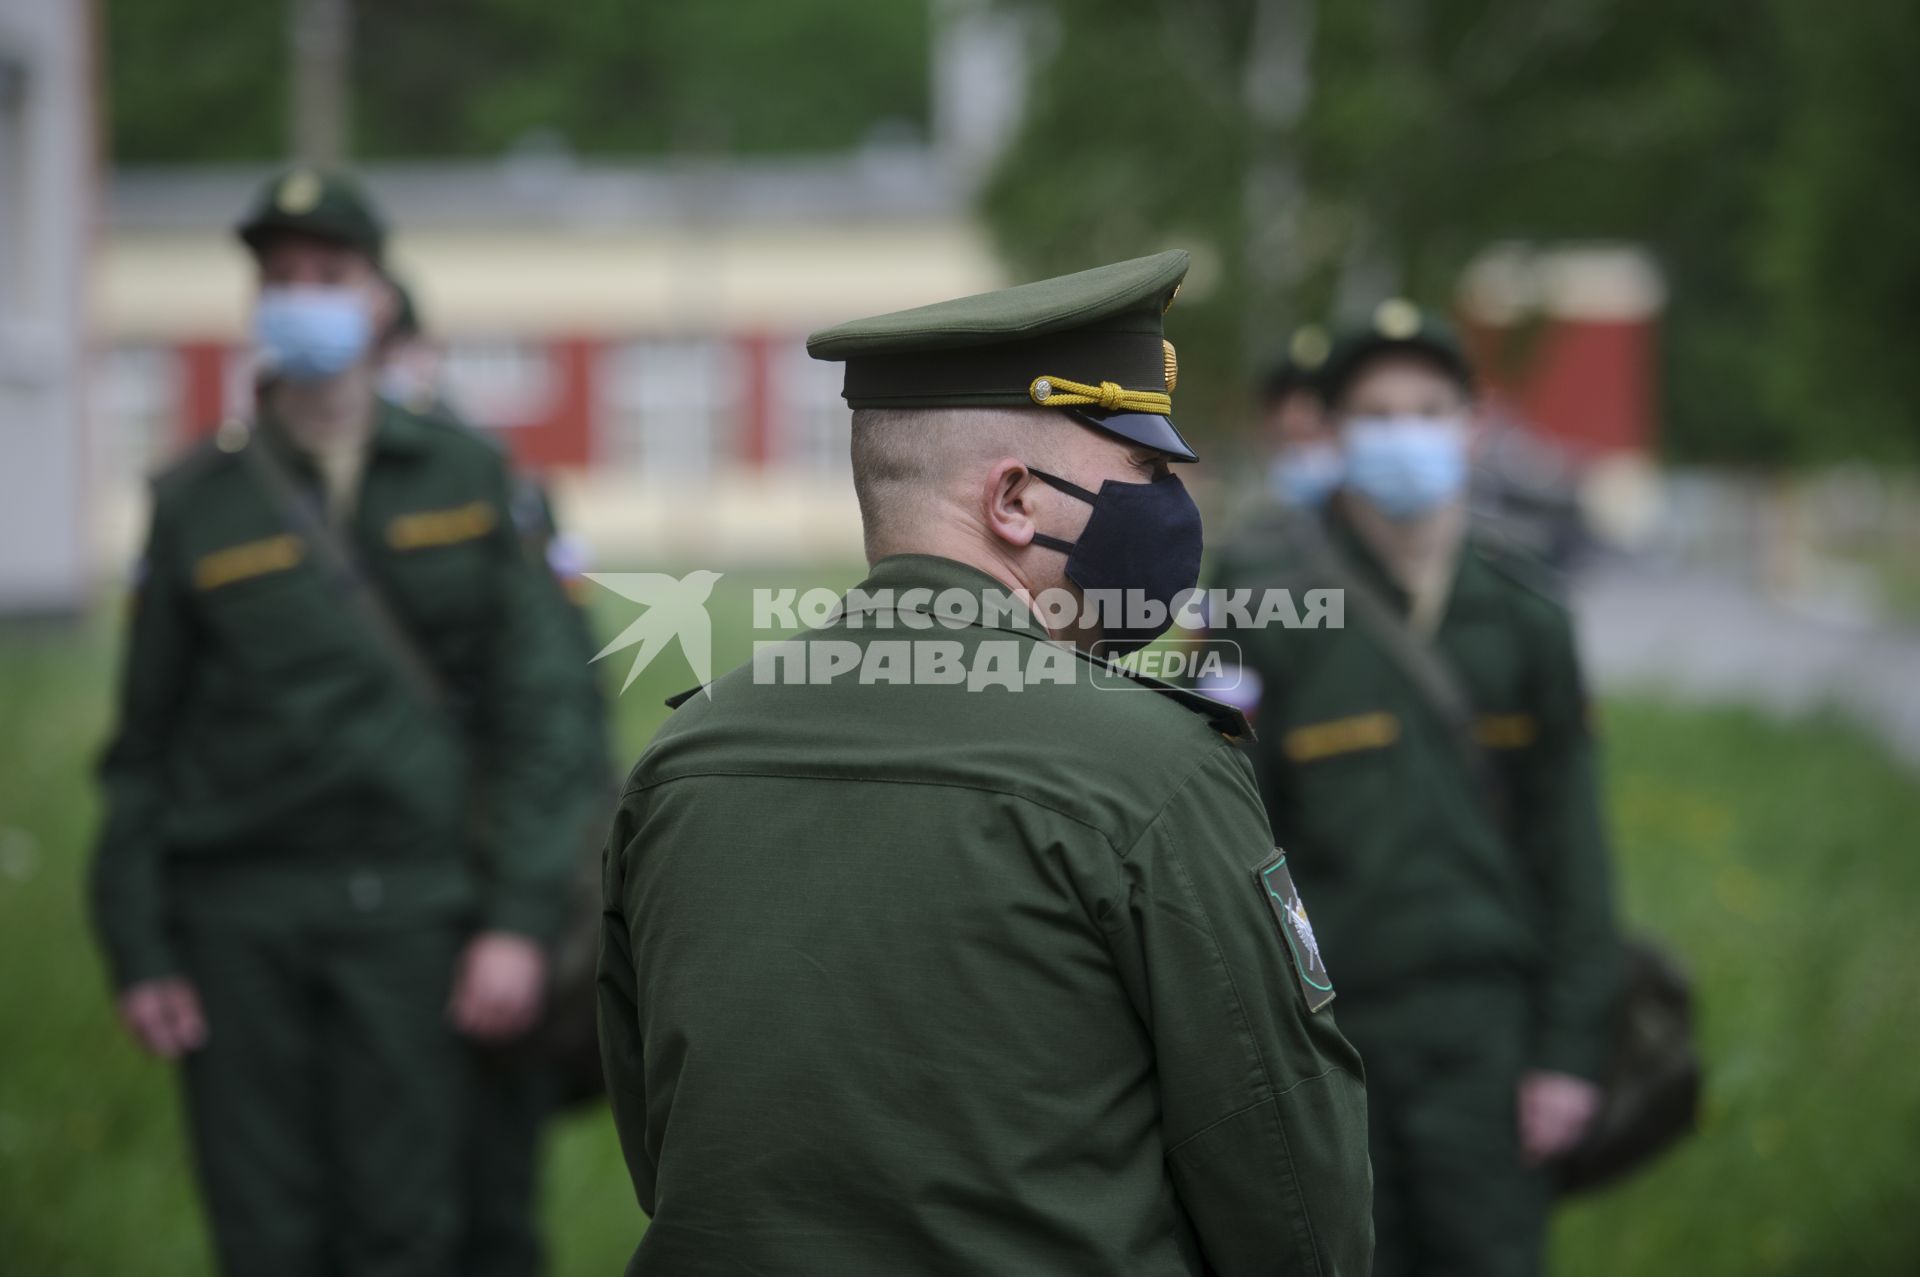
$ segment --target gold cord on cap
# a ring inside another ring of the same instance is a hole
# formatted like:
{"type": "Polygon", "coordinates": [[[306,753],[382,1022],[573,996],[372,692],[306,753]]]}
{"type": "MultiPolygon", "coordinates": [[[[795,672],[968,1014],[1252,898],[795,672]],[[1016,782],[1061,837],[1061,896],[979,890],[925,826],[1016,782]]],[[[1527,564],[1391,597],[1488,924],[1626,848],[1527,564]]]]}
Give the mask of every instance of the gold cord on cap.
{"type": "Polygon", "coordinates": [[[1042,376],[1034,379],[1029,386],[1029,397],[1036,403],[1052,407],[1090,405],[1105,411],[1127,411],[1165,415],[1171,413],[1171,398],[1166,393],[1125,389],[1115,382],[1105,381],[1092,385],[1056,377],[1042,376]]]}

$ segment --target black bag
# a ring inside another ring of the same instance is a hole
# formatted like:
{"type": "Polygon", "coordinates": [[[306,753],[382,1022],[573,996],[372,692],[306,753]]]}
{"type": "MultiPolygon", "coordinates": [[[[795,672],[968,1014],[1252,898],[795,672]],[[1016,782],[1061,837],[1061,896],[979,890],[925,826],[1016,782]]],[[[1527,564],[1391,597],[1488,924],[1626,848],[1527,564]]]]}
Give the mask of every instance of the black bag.
{"type": "Polygon", "coordinates": [[[1676,958],[1651,940],[1639,936],[1623,941],[1621,983],[1614,1011],[1601,1111],[1581,1144],[1551,1166],[1557,1191],[1563,1196],[1592,1191],[1615,1182],[1648,1163],[1695,1129],[1702,1082],[1702,1065],[1695,1049],[1690,981],[1676,958]]]}
{"type": "Polygon", "coordinates": [[[597,960],[603,912],[601,861],[611,809],[617,802],[617,791],[610,791],[603,809],[586,822],[574,880],[569,884],[565,919],[551,957],[546,1001],[540,1019],[524,1037],[504,1046],[505,1054],[522,1065],[544,1069],[553,1081],[555,1109],[566,1110],[593,1103],[606,1095],[597,1031],[597,960]]]}
{"type": "MultiPolygon", "coordinates": [[[[1654,941],[1631,937],[1621,941],[1622,972],[1613,1012],[1600,1111],[1581,1144],[1549,1167],[1560,1195],[1585,1192],[1613,1183],[1653,1159],[1695,1128],[1703,1069],[1695,1047],[1690,980],[1677,960],[1654,941]]],[[[1337,549],[1321,535],[1306,545],[1321,575],[1342,589],[1353,614],[1383,646],[1448,733],[1484,798],[1496,812],[1504,805],[1497,773],[1472,730],[1472,708],[1454,671],[1433,646],[1414,633],[1397,610],[1344,562],[1337,549]]]]}

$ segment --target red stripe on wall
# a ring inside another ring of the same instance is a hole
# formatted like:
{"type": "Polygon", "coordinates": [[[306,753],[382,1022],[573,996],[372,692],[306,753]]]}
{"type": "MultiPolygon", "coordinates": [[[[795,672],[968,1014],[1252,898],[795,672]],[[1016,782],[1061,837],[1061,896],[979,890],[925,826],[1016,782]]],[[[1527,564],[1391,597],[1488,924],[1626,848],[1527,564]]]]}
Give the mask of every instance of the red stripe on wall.
{"type": "Polygon", "coordinates": [[[736,339],[741,362],[744,387],[742,405],[741,460],[756,470],[766,468],[773,457],[773,362],[774,340],[768,333],[751,333],[736,339]]]}
{"type": "Polygon", "coordinates": [[[179,398],[174,426],[174,441],[183,445],[210,435],[220,422],[226,410],[225,373],[229,348],[225,343],[213,341],[181,342],[176,348],[176,356],[179,361],[179,398]]]}

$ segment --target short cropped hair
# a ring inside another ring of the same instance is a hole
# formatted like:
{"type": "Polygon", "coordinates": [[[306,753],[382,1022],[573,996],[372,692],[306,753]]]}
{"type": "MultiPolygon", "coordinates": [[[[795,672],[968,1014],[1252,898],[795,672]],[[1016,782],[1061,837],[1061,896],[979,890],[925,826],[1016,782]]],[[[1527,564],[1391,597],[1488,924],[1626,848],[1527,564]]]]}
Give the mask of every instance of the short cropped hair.
{"type": "Polygon", "coordinates": [[[868,560],[915,549],[924,530],[954,516],[955,504],[969,500],[965,479],[1004,456],[1048,469],[1059,453],[1058,431],[1072,425],[1061,414],[1037,408],[944,407],[923,409],[867,408],[854,410],[851,435],[852,469],[868,560]]]}

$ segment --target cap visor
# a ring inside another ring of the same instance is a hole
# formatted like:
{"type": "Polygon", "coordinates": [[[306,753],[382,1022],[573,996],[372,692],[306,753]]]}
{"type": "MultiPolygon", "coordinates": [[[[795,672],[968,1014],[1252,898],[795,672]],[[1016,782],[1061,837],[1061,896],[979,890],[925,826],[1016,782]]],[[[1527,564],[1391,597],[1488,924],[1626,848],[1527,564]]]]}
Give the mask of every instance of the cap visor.
{"type": "Polygon", "coordinates": [[[1197,460],[1197,455],[1176,429],[1169,418],[1158,414],[1121,412],[1108,413],[1077,408],[1068,408],[1061,410],[1086,425],[1124,440],[1166,453],[1175,461],[1190,462],[1197,460]]]}

